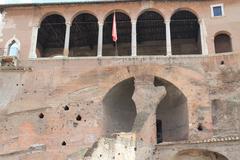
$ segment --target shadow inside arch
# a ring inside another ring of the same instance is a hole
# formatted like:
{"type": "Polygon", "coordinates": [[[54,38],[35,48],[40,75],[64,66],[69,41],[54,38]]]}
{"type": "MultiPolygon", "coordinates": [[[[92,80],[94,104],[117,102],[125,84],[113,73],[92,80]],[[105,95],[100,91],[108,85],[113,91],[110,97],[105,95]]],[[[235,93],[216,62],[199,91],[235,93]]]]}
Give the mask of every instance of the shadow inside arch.
{"type": "Polygon", "coordinates": [[[188,138],[189,130],[188,109],[187,98],[179,88],[170,82],[164,79],[159,77],[155,77],[154,81],[154,85],[157,86],[164,86],[167,92],[167,93],[163,100],[158,104],[156,112],[156,121],[157,139],[157,143],[165,142],[180,141],[187,140],[188,138]]]}
{"type": "Polygon", "coordinates": [[[104,120],[105,132],[106,130],[106,135],[110,135],[114,133],[123,132],[130,132],[132,129],[133,124],[137,113],[135,104],[133,100],[132,101],[132,96],[134,92],[135,87],[134,86],[134,79],[135,78],[131,77],[120,82],[111,88],[105,96],[103,100],[104,120]]]}
{"type": "Polygon", "coordinates": [[[185,159],[190,160],[228,160],[228,158],[221,154],[216,152],[202,149],[186,149],[188,150],[183,150],[178,152],[174,157],[173,160],[187,160],[185,159]]]}

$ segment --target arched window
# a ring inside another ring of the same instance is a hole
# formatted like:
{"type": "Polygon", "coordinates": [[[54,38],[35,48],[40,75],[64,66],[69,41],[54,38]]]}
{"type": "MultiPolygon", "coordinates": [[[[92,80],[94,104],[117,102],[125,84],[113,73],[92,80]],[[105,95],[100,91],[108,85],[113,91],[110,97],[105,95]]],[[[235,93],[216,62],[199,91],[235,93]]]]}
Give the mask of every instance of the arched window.
{"type": "Polygon", "coordinates": [[[37,47],[37,52],[39,52],[40,56],[43,57],[52,57],[55,55],[63,55],[63,51],[65,40],[65,36],[66,28],[65,19],[61,15],[55,14],[54,14],[47,16],[41,23],[41,25],[38,32],[37,47]]]}
{"type": "Polygon", "coordinates": [[[201,54],[201,44],[200,27],[199,25],[197,16],[192,13],[192,12],[184,10],[181,10],[176,12],[176,13],[172,15],[171,20],[170,26],[171,28],[171,36],[172,50],[172,54],[175,55],[182,55],[197,54],[201,54]]]}
{"type": "Polygon", "coordinates": [[[146,11],[138,17],[137,22],[137,55],[166,55],[166,32],[165,28],[164,19],[159,13],[152,11],[146,11]]]}
{"type": "Polygon", "coordinates": [[[75,17],[72,23],[71,29],[70,40],[70,56],[74,57],[83,56],[97,56],[97,52],[98,32],[98,21],[96,17],[91,14],[87,13],[82,13],[75,17]]]}
{"type": "Polygon", "coordinates": [[[117,33],[118,39],[116,43],[113,42],[112,37],[112,27],[113,17],[114,13],[110,14],[105,20],[104,22],[103,33],[103,56],[130,56],[131,54],[131,21],[129,16],[121,12],[115,12],[116,19],[116,23],[117,33]]]}
{"type": "Polygon", "coordinates": [[[215,51],[217,53],[232,52],[232,50],[231,37],[227,34],[223,33],[219,33],[221,34],[216,35],[214,39],[215,51]]]}
{"type": "Polygon", "coordinates": [[[11,56],[18,56],[19,51],[19,47],[16,41],[14,40],[9,44],[8,49],[8,55],[11,56]]]}

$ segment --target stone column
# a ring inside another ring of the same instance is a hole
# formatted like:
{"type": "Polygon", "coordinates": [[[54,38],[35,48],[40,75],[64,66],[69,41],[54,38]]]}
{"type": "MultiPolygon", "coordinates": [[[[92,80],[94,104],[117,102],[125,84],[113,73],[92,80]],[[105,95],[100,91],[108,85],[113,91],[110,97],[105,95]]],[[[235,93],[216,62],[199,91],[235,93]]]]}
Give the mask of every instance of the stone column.
{"type": "Polygon", "coordinates": [[[136,20],[132,20],[131,24],[132,22],[132,28],[131,43],[131,52],[132,50],[131,56],[137,56],[137,39],[136,24],[136,20]]]}
{"type": "Polygon", "coordinates": [[[171,56],[172,54],[171,38],[171,33],[170,24],[170,20],[166,20],[165,22],[166,30],[166,46],[167,56],[171,56]]]}
{"type": "Polygon", "coordinates": [[[31,45],[30,49],[29,58],[37,58],[36,47],[37,49],[37,44],[38,34],[39,26],[33,26],[32,28],[32,32],[31,45]]]}
{"type": "Polygon", "coordinates": [[[68,21],[66,24],[65,42],[64,45],[64,56],[68,57],[69,53],[69,48],[70,34],[70,29],[71,25],[68,21]]]}
{"type": "Polygon", "coordinates": [[[201,42],[202,54],[204,55],[208,55],[208,51],[206,39],[206,33],[205,35],[206,31],[205,25],[203,19],[200,19],[199,22],[200,30],[201,42]]]}
{"type": "Polygon", "coordinates": [[[98,22],[98,27],[99,31],[98,32],[98,44],[97,55],[98,57],[102,57],[102,53],[103,39],[103,23],[102,22],[98,22]]]}
{"type": "Polygon", "coordinates": [[[136,133],[137,140],[136,143],[137,152],[136,150],[136,158],[134,159],[142,160],[149,159],[152,155],[154,148],[153,144],[157,144],[156,127],[156,112],[158,105],[163,98],[164,98],[166,94],[166,90],[164,86],[155,86],[154,83],[154,76],[145,75],[135,76],[134,85],[135,89],[132,98],[134,100],[136,107],[137,111],[137,115],[134,122],[132,130],[132,132],[136,133]],[[146,154],[141,154],[144,153],[146,154]]]}
{"type": "Polygon", "coordinates": [[[137,110],[137,116],[136,116],[132,131],[137,133],[138,137],[141,137],[145,143],[150,144],[155,144],[156,142],[156,111],[157,107],[161,100],[165,97],[166,93],[165,87],[161,86],[154,86],[154,76],[147,76],[141,75],[143,76],[136,76],[134,82],[135,90],[133,95],[132,98],[134,100],[137,110]]]}

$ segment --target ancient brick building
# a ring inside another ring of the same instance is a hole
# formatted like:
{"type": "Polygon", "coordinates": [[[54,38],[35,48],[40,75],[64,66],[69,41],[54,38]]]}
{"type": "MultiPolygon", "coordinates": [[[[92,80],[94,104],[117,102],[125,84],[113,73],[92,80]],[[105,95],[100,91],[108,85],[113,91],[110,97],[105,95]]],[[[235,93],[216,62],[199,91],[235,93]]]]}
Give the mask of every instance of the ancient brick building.
{"type": "Polygon", "coordinates": [[[77,2],[12,4],[1,4],[0,9],[0,160],[142,160],[240,160],[240,155],[240,17],[240,2],[236,0],[146,0],[139,1],[115,0],[100,0],[82,1],[77,2]],[[115,14],[118,40],[115,44],[112,39],[112,27],[115,14]]]}

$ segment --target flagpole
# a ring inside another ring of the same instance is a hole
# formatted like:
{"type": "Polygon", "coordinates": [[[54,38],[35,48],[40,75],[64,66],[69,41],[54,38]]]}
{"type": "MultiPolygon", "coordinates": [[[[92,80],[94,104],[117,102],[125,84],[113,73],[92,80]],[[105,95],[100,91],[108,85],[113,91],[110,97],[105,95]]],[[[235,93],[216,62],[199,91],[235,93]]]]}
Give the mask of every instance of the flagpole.
{"type": "Polygon", "coordinates": [[[118,51],[117,40],[115,43],[115,56],[118,56],[118,51]]]}
{"type": "Polygon", "coordinates": [[[115,51],[115,56],[118,56],[118,49],[117,38],[118,40],[117,33],[117,26],[116,22],[117,24],[116,20],[115,9],[114,12],[113,16],[112,31],[112,39],[114,43],[115,51]]]}
{"type": "MultiPolygon", "coordinates": [[[[115,56],[118,56],[118,50],[117,39],[115,42],[115,56]]],[[[114,13],[116,25],[117,25],[117,21],[115,11],[114,9],[114,13]]]]}

